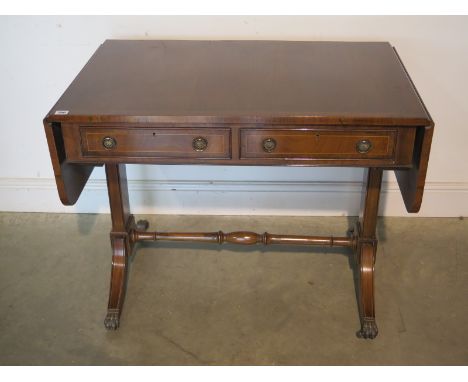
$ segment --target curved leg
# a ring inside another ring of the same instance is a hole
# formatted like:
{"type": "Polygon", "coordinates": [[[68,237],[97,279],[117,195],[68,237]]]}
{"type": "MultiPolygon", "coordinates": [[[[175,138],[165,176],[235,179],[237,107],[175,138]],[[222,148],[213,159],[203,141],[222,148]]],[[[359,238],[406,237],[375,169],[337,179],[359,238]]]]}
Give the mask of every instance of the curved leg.
{"type": "Polygon", "coordinates": [[[125,297],[129,260],[132,249],[132,244],[130,241],[130,232],[135,227],[134,219],[129,210],[128,189],[126,176],[125,165],[119,164],[108,164],[106,167],[106,174],[112,222],[112,230],[110,234],[112,250],[112,259],[111,278],[107,314],[104,321],[105,328],[114,330],[118,328],[125,297]]]}
{"type": "Polygon", "coordinates": [[[128,239],[126,236],[111,235],[111,242],[113,254],[112,259],[111,279],[107,314],[104,321],[105,329],[112,330],[116,330],[119,326],[119,321],[125,297],[127,279],[129,250],[128,239]]]}
{"type": "Polygon", "coordinates": [[[378,208],[382,177],[382,169],[376,168],[369,168],[366,173],[366,188],[364,193],[362,213],[359,223],[354,231],[356,256],[357,274],[359,280],[357,284],[357,292],[360,315],[361,327],[357,334],[360,338],[372,339],[376,337],[378,333],[375,317],[374,290],[374,268],[377,246],[377,242],[375,234],[378,214],[378,208]]]}
{"type": "Polygon", "coordinates": [[[378,333],[378,330],[375,319],[374,300],[374,269],[376,246],[374,243],[362,243],[358,254],[359,260],[359,298],[361,322],[361,329],[358,333],[358,337],[372,339],[376,337],[378,333]]]}

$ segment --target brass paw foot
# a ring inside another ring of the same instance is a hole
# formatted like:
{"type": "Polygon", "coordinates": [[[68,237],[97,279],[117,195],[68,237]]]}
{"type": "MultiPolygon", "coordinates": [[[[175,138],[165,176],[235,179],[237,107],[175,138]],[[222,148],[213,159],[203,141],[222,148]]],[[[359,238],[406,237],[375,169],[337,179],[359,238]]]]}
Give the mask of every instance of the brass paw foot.
{"type": "Polygon", "coordinates": [[[364,320],[362,324],[361,330],[357,332],[357,336],[360,338],[369,339],[373,339],[377,336],[378,332],[378,329],[375,320],[364,320]]]}
{"type": "Polygon", "coordinates": [[[140,231],[145,231],[147,230],[149,226],[149,222],[146,220],[138,220],[136,224],[136,229],[140,231]]]}
{"type": "Polygon", "coordinates": [[[119,316],[117,312],[108,312],[105,318],[104,323],[106,329],[109,330],[116,330],[119,326],[119,316]]]}

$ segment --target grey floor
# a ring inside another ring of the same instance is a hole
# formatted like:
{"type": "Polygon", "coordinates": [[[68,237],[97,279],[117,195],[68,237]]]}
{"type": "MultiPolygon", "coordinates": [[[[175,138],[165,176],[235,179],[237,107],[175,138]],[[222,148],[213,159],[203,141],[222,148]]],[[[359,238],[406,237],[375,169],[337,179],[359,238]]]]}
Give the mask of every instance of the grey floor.
{"type": "MultiPolygon", "coordinates": [[[[230,245],[152,244],[138,245],[132,264],[126,301],[120,329],[115,332],[105,331],[103,326],[110,275],[109,215],[37,214],[0,213],[0,364],[5,365],[310,365],[468,365],[468,221],[460,219],[384,218],[378,222],[379,247],[376,268],[376,312],[380,333],[374,341],[357,339],[355,333],[359,326],[353,276],[347,250],[276,246],[243,247],[230,245]]],[[[355,219],[347,218],[149,216],[150,224],[160,230],[253,230],[259,232],[325,234],[342,235],[355,219]]]]}

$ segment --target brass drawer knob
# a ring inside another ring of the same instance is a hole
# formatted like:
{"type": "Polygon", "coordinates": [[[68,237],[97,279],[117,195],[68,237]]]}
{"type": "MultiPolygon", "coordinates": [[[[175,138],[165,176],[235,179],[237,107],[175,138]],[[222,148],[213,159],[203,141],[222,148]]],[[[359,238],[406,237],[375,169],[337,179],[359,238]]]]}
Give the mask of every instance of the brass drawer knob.
{"type": "Polygon", "coordinates": [[[207,139],[203,137],[198,137],[193,139],[192,146],[195,151],[203,151],[207,149],[208,143],[207,139]]]}
{"type": "Polygon", "coordinates": [[[267,138],[263,140],[263,145],[262,143],[263,149],[264,151],[269,153],[274,151],[277,145],[276,141],[272,138],[267,138]]]}
{"type": "Polygon", "coordinates": [[[117,143],[115,139],[111,137],[104,137],[102,141],[102,145],[107,149],[112,149],[116,146],[116,142],[117,143]]]}
{"type": "Polygon", "coordinates": [[[368,140],[360,140],[356,145],[356,149],[359,153],[364,154],[369,152],[372,148],[372,143],[368,140]]]}

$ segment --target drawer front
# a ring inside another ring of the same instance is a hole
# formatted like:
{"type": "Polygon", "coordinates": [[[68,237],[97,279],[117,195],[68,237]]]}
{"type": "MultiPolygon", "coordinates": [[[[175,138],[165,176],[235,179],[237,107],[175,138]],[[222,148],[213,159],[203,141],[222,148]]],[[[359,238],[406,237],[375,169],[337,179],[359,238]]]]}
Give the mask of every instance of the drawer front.
{"type": "Polygon", "coordinates": [[[392,159],[395,154],[397,129],[373,130],[354,130],[300,129],[241,129],[241,158],[255,158],[312,159],[316,158],[345,159],[392,159]]]}
{"type": "Polygon", "coordinates": [[[141,157],[164,158],[230,158],[231,154],[230,143],[231,131],[227,128],[136,128],[130,127],[112,128],[80,127],[82,153],[84,157],[141,157]]]}

